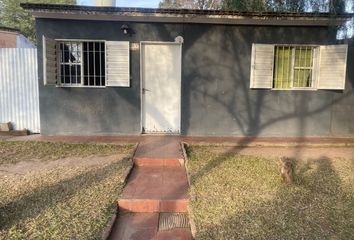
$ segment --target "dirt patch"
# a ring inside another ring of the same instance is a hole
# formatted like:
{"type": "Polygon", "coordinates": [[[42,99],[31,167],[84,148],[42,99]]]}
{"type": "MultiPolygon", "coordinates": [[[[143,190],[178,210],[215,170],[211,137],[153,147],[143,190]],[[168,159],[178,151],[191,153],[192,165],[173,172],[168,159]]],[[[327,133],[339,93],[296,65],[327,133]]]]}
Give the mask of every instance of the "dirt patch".
{"type": "Polygon", "coordinates": [[[3,140],[7,140],[11,138],[12,138],[12,136],[8,136],[0,135],[0,141],[3,140]]]}
{"type": "Polygon", "coordinates": [[[235,153],[243,155],[252,156],[258,156],[267,158],[271,157],[272,158],[282,156],[286,156],[291,158],[302,159],[304,160],[309,159],[316,159],[322,157],[326,157],[331,159],[336,158],[354,159],[354,148],[346,147],[337,147],[333,148],[327,147],[312,147],[314,148],[306,147],[248,147],[244,148],[240,147],[210,147],[210,151],[214,153],[235,153]]]}
{"type": "Polygon", "coordinates": [[[0,165],[0,176],[20,174],[26,174],[30,172],[37,172],[45,170],[49,170],[54,169],[60,167],[68,167],[66,168],[75,167],[89,167],[98,165],[103,164],[107,164],[120,159],[127,158],[131,155],[128,154],[113,154],[115,155],[103,156],[99,156],[77,157],[68,157],[56,160],[48,161],[36,160],[26,161],[22,161],[18,163],[14,164],[4,164],[0,165]]]}

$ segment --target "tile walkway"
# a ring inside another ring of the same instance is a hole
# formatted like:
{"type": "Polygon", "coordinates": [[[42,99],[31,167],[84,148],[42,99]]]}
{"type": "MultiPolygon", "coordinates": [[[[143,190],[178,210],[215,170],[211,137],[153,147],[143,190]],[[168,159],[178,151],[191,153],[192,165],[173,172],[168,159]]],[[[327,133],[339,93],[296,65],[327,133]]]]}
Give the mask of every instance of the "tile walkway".
{"type": "Polygon", "coordinates": [[[188,240],[192,238],[190,229],[184,228],[174,228],[170,230],[159,231],[158,227],[159,223],[159,214],[165,212],[187,212],[188,201],[188,182],[184,163],[183,152],[180,143],[180,138],[171,136],[160,136],[162,137],[143,138],[140,142],[133,158],[134,164],[134,168],[131,173],[118,203],[119,209],[119,215],[112,229],[109,239],[120,240],[134,240],[165,239],[188,240]]]}

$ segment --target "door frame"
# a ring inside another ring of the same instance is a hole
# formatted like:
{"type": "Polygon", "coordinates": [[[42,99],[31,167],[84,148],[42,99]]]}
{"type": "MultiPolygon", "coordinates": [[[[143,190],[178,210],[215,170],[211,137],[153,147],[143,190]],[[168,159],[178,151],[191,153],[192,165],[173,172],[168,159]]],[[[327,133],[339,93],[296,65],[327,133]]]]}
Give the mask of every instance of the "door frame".
{"type": "MultiPolygon", "coordinates": [[[[140,51],[140,91],[139,89],[141,99],[140,104],[141,109],[140,118],[140,128],[141,134],[146,134],[143,130],[144,127],[143,124],[144,103],[143,88],[144,79],[143,74],[143,62],[144,58],[142,52],[143,54],[143,45],[145,44],[160,45],[178,45],[180,48],[180,56],[179,58],[181,66],[180,91],[180,103],[179,116],[180,114],[179,128],[180,132],[177,134],[180,135],[181,133],[181,129],[182,123],[181,125],[182,117],[181,112],[182,104],[182,53],[182,43],[165,41],[140,41],[140,47],[139,45],[140,51]]],[[[158,133],[146,133],[149,134],[157,134],[155,135],[162,134],[167,134],[165,133],[160,133],[156,132],[158,133]]],[[[175,134],[176,133],[171,133],[171,135],[175,134]]]]}

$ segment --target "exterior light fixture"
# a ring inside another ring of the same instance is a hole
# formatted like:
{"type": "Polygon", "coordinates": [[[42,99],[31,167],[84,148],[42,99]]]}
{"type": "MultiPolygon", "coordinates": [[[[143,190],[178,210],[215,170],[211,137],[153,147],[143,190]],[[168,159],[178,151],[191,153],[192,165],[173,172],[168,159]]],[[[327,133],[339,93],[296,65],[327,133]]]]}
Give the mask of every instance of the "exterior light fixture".
{"type": "Polygon", "coordinates": [[[123,24],[121,27],[121,29],[125,35],[128,34],[129,30],[129,26],[127,24],[123,24]]]}

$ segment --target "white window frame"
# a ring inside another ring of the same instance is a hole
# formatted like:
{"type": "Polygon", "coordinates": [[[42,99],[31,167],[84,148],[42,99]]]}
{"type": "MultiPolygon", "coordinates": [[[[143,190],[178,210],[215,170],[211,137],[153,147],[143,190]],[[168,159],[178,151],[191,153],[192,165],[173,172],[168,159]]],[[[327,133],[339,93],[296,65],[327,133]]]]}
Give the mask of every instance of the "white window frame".
{"type": "Polygon", "coordinates": [[[285,47],[292,48],[291,72],[291,87],[289,88],[278,88],[274,87],[275,78],[276,62],[277,61],[274,61],[273,66],[273,84],[271,90],[280,91],[298,90],[317,91],[316,82],[317,76],[316,71],[317,73],[318,69],[319,49],[320,45],[304,44],[275,44],[274,47],[274,60],[275,58],[275,51],[276,47],[285,47]],[[308,47],[313,48],[312,61],[312,67],[295,67],[295,55],[296,47],[308,47]],[[311,69],[311,86],[309,87],[295,87],[293,86],[294,82],[294,78],[295,74],[294,73],[296,69],[311,69]]]}
{"type": "MultiPolygon", "coordinates": [[[[64,87],[75,88],[79,87],[84,88],[106,88],[107,80],[108,79],[105,79],[105,83],[105,85],[94,85],[96,86],[89,85],[85,85],[84,82],[84,77],[83,50],[83,43],[86,42],[97,42],[104,43],[105,46],[107,41],[103,40],[82,39],[54,39],[57,43],[57,52],[59,53],[57,57],[58,73],[57,87],[64,87]],[[61,65],[60,56],[61,58],[60,43],[71,42],[79,43],[82,45],[81,48],[81,59],[80,63],[81,67],[81,73],[80,77],[81,81],[80,84],[74,83],[75,84],[69,83],[71,84],[63,83],[61,81],[61,65]]],[[[106,63],[106,47],[103,48],[103,49],[105,53],[104,55],[105,65],[106,63]]],[[[106,71],[102,71],[105,75],[105,77],[106,78],[106,71]]]]}

